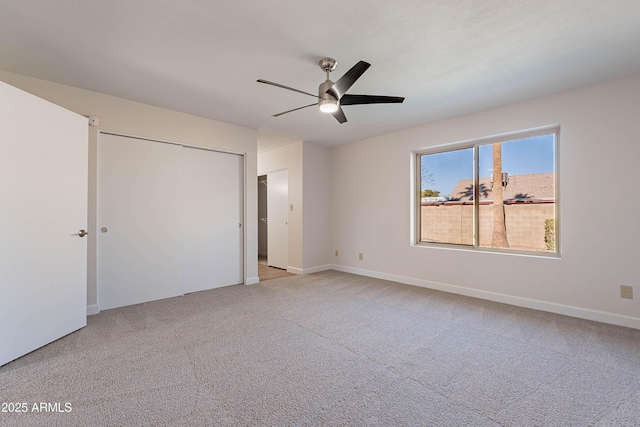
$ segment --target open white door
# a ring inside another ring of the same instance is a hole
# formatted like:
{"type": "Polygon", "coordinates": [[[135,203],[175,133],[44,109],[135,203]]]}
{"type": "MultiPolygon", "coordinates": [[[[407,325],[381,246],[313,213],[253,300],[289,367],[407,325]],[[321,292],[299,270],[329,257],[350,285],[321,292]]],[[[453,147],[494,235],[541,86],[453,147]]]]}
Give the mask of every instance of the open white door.
{"type": "Polygon", "coordinates": [[[0,81],[0,343],[0,366],[85,326],[87,301],[86,297],[87,239],[73,234],[86,229],[87,215],[88,151],[88,126],[86,118],[13,87],[0,81]]]}
{"type": "Polygon", "coordinates": [[[268,240],[267,261],[270,266],[287,269],[288,265],[288,215],[289,211],[288,188],[288,170],[267,173],[267,192],[268,240]]]}

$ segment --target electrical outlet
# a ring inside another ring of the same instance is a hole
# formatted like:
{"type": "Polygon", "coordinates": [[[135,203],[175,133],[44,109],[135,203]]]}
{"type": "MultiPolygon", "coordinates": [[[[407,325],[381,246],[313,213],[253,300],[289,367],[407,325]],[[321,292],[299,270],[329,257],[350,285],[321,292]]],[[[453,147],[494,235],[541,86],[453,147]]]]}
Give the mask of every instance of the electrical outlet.
{"type": "Polygon", "coordinates": [[[631,286],[625,285],[621,285],[620,288],[620,297],[623,298],[629,299],[633,299],[633,287],[631,286]]]}
{"type": "Polygon", "coordinates": [[[339,256],[339,251],[337,250],[335,250],[335,255],[336,257],[339,256]]]}
{"type": "Polygon", "coordinates": [[[363,253],[359,253],[359,260],[362,261],[363,259],[363,253]]]}

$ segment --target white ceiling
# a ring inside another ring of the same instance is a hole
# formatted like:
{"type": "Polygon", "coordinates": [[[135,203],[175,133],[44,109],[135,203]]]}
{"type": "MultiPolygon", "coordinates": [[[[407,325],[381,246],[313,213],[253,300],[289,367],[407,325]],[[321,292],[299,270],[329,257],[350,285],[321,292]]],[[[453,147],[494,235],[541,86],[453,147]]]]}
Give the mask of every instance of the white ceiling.
{"type": "Polygon", "coordinates": [[[300,140],[336,145],[611,78],[640,72],[640,0],[407,0],[333,0],[315,1],[293,0],[1,0],[0,5],[0,69],[257,129],[261,151],[300,140]],[[336,58],[339,66],[331,75],[334,82],[360,59],[373,64],[348,93],[405,96],[404,104],[360,105],[343,107],[349,122],[342,124],[312,106],[274,119],[273,114],[315,102],[312,97],[255,82],[261,78],[313,93],[325,77],[316,62],[325,56],[336,58]]]}

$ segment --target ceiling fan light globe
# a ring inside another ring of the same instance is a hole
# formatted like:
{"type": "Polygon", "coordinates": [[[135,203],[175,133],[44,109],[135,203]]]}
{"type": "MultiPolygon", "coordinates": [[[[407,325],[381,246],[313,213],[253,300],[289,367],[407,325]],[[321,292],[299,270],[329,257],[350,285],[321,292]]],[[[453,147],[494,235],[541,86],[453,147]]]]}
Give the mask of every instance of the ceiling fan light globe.
{"type": "Polygon", "coordinates": [[[338,101],[334,99],[323,99],[319,101],[319,108],[321,112],[326,113],[333,113],[337,111],[339,106],[338,105],[338,101]]]}

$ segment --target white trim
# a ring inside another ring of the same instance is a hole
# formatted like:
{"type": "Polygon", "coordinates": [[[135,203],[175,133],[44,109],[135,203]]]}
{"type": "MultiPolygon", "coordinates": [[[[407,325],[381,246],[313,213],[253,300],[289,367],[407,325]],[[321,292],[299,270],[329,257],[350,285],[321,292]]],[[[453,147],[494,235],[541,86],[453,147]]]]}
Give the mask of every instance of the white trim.
{"type": "Polygon", "coordinates": [[[287,272],[298,275],[311,274],[323,271],[334,269],[335,266],[328,264],[326,265],[322,265],[304,269],[288,266],[286,270],[287,272]]]}
{"type": "Polygon", "coordinates": [[[328,265],[322,265],[309,268],[306,268],[302,270],[302,274],[311,274],[324,271],[331,270],[334,266],[326,264],[328,265]]]}
{"type": "Polygon", "coordinates": [[[410,165],[410,173],[412,174],[410,200],[412,207],[410,245],[418,247],[427,247],[460,249],[478,252],[487,252],[551,258],[561,258],[560,239],[560,200],[559,183],[560,169],[559,165],[560,145],[560,124],[556,124],[522,131],[515,131],[503,134],[471,139],[412,151],[411,155],[414,159],[410,165]],[[555,250],[551,252],[480,246],[478,234],[474,231],[473,242],[469,244],[449,243],[436,243],[422,242],[422,208],[421,204],[422,172],[421,157],[430,155],[448,153],[456,151],[472,149],[473,181],[473,230],[479,230],[479,213],[480,205],[478,192],[480,175],[479,170],[479,153],[480,147],[492,144],[514,142],[547,135],[554,135],[554,168],[553,172],[555,185],[554,196],[555,250]]]}
{"type": "Polygon", "coordinates": [[[87,316],[91,315],[95,315],[99,313],[100,313],[100,308],[99,304],[90,304],[92,305],[87,305],[87,316]]]}
{"type": "MultiPolygon", "coordinates": [[[[241,187],[242,193],[242,221],[243,219],[242,228],[242,254],[241,258],[242,262],[242,277],[246,284],[247,283],[248,267],[249,266],[248,259],[248,252],[246,249],[248,246],[248,235],[247,231],[248,217],[249,216],[247,207],[248,189],[247,168],[247,156],[242,153],[242,183],[241,187]]],[[[256,237],[256,245],[257,243],[257,235],[256,237]]]]}
{"type": "Polygon", "coordinates": [[[326,265],[322,265],[309,268],[306,268],[302,269],[289,266],[287,268],[287,272],[294,274],[298,274],[302,275],[307,274],[311,274],[323,271],[334,269],[333,265],[328,264],[326,265]]]}
{"type": "Polygon", "coordinates": [[[293,274],[297,274],[299,275],[304,274],[304,270],[302,269],[289,266],[288,265],[286,271],[293,274]]]}
{"type": "Polygon", "coordinates": [[[458,294],[492,301],[527,308],[564,315],[594,321],[632,328],[640,329],[640,318],[588,309],[509,295],[441,283],[437,282],[390,274],[339,265],[330,265],[331,269],[338,271],[386,280],[458,294]]]}
{"type": "Polygon", "coordinates": [[[254,285],[259,283],[259,277],[249,277],[245,279],[245,285],[254,285]]]}

